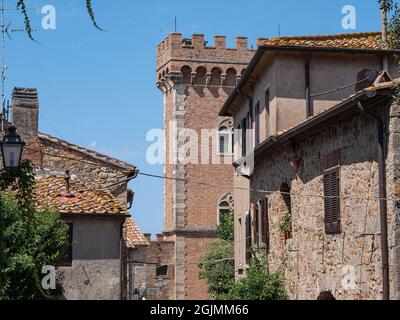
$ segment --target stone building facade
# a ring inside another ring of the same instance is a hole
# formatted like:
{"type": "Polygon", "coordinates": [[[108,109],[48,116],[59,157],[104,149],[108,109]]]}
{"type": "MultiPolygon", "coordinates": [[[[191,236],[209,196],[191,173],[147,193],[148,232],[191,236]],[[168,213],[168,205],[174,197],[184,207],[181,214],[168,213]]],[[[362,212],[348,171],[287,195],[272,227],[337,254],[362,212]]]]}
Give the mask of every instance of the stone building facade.
{"type": "Polygon", "coordinates": [[[207,299],[208,293],[206,283],[198,278],[198,262],[207,245],[216,238],[216,229],[218,221],[218,208],[225,198],[232,194],[233,177],[230,162],[224,162],[217,146],[212,144],[211,139],[201,145],[203,149],[198,152],[197,163],[187,163],[183,161],[176,161],[180,157],[178,149],[188,141],[180,134],[192,129],[200,137],[203,129],[230,132],[232,124],[229,117],[218,117],[218,110],[235,87],[254,52],[248,48],[248,40],[243,37],[236,38],[236,48],[227,48],[225,36],[215,36],[213,46],[208,46],[203,35],[198,34],[189,39],[183,39],[181,34],[172,33],[157,46],[157,86],[163,92],[164,106],[165,159],[164,174],[169,177],[209,183],[215,185],[228,187],[212,188],[175,180],[166,180],[164,188],[164,235],[166,240],[175,242],[174,256],[175,270],[175,281],[173,297],[177,299],[207,299]],[[213,164],[211,157],[221,159],[220,164],[213,164]],[[208,153],[207,160],[201,159],[201,151],[208,153]]]}
{"type": "Polygon", "coordinates": [[[145,246],[137,246],[129,250],[128,261],[128,275],[131,277],[128,300],[137,300],[141,298],[138,290],[142,286],[146,288],[146,292],[144,296],[145,300],[171,300],[174,298],[175,278],[175,268],[174,259],[175,241],[164,240],[164,235],[157,235],[157,240],[151,240],[151,234],[145,234],[148,244],[145,246]]]}
{"type": "MultiPolygon", "coordinates": [[[[70,176],[88,182],[93,188],[104,189],[111,194],[120,205],[118,212],[98,212],[93,208],[81,216],[72,210],[66,210],[64,220],[75,225],[73,238],[80,242],[74,253],[75,262],[70,266],[64,268],[63,272],[66,276],[66,286],[65,299],[120,299],[124,297],[127,279],[124,275],[126,260],[122,259],[126,254],[127,247],[129,242],[137,241],[138,233],[124,238],[124,229],[131,225],[127,207],[131,207],[133,198],[132,190],[128,189],[127,183],[128,179],[134,178],[137,170],[135,166],[89,149],[49,135],[39,131],[39,102],[37,89],[28,88],[14,88],[12,96],[12,124],[16,126],[18,132],[26,143],[23,154],[23,158],[31,161],[35,169],[42,174],[61,176],[68,170],[70,176]],[[86,284],[90,276],[92,291],[86,284]],[[103,215],[96,216],[99,213],[103,215]]],[[[52,186],[48,185],[49,193],[52,186]]]]}
{"type": "MultiPolygon", "coordinates": [[[[370,299],[377,300],[382,299],[382,283],[381,236],[379,201],[379,176],[378,172],[376,123],[357,110],[357,105],[350,99],[348,102],[355,110],[354,114],[332,118],[294,136],[292,141],[275,151],[262,153],[264,159],[256,162],[254,176],[251,180],[250,187],[259,190],[278,190],[267,195],[251,194],[250,203],[254,204],[251,214],[265,214],[268,218],[269,265],[271,270],[280,271],[284,274],[286,286],[291,299],[316,299],[321,294],[328,292],[337,299],[362,300],[370,299]],[[341,232],[333,235],[327,233],[324,211],[324,174],[334,168],[339,168],[339,181],[341,193],[340,206],[340,222],[341,232]],[[292,230],[289,238],[279,227],[289,211],[291,218],[292,230]],[[301,157],[301,163],[297,171],[290,162],[294,159],[293,144],[301,157]],[[285,201],[288,197],[282,190],[282,185],[288,185],[290,205],[285,201]]],[[[389,230],[390,266],[392,283],[392,298],[398,299],[398,257],[399,251],[398,232],[398,201],[387,201],[389,230]]],[[[382,116],[391,130],[389,139],[393,141],[398,139],[397,127],[398,116],[390,117],[398,112],[399,106],[395,104],[388,107],[387,100],[374,106],[376,113],[382,116]]],[[[387,146],[387,161],[388,191],[397,187],[396,181],[394,161],[398,162],[398,151],[390,141],[387,146]]],[[[399,199],[394,192],[389,192],[389,199],[399,199]]],[[[284,141],[289,133],[278,138],[284,141]]]]}
{"type": "Polygon", "coordinates": [[[249,248],[254,245],[265,245],[270,271],[277,271],[283,274],[287,290],[291,299],[335,298],[340,299],[381,299],[383,291],[382,236],[383,225],[381,221],[382,207],[387,208],[390,295],[391,299],[399,299],[399,199],[398,195],[399,151],[399,105],[392,99],[395,85],[390,76],[397,76],[395,53],[382,48],[379,33],[281,38],[266,41],[259,49],[238,86],[237,94],[232,94],[221,110],[221,116],[234,116],[234,126],[248,131],[235,139],[235,186],[248,188],[254,191],[235,190],[235,264],[237,278],[245,274],[250,262],[249,248]],[[384,121],[385,160],[379,164],[377,120],[373,117],[378,117],[384,121]],[[382,199],[382,190],[387,190],[387,199],[382,199]],[[384,168],[385,178],[378,168],[384,168]]]}

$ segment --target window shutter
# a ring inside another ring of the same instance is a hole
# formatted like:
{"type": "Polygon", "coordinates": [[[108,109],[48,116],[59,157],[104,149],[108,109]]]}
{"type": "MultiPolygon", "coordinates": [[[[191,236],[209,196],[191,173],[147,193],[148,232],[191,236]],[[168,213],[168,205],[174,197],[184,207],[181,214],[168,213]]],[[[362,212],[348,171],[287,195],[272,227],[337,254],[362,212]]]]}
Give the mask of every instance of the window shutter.
{"type": "Polygon", "coordinates": [[[266,252],[268,255],[269,251],[269,226],[268,207],[268,199],[269,198],[265,197],[262,207],[262,212],[261,210],[262,216],[262,234],[261,239],[262,237],[262,243],[265,244],[266,248],[266,252]]]}
{"type": "Polygon", "coordinates": [[[250,213],[248,213],[246,214],[245,227],[245,241],[246,259],[246,263],[249,264],[250,264],[251,256],[250,247],[251,249],[251,217],[250,213]]]}
{"type": "Polygon", "coordinates": [[[258,203],[254,205],[254,222],[253,237],[253,241],[254,245],[259,245],[259,218],[260,208],[259,203],[258,203]]]}
{"type": "Polygon", "coordinates": [[[341,232],[340,215],[340,182],[339,167],[337,167],[332,169],[325,172],[324,177],[324,190],[325,222],[325,228],[327,234],[337,234],[341,232]]]}

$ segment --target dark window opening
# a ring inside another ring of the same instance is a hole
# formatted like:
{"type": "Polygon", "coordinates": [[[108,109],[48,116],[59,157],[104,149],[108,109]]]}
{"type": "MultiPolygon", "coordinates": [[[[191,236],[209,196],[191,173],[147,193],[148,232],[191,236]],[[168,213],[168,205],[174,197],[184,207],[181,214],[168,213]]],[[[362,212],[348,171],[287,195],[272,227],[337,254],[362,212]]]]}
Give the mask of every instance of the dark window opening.
{"type": "Polygon", "coordinates": [[[245,227],[246,230],[245,235],[246,239],[245,240],[246,260],[246,264],[250,264],[251,258],[251,244],[252,246],[251,231],[252,227],[251,225],[252,221],[251,216],[248,212],[246,216],[245,227]]]}
{"type": "Polygon", "coordinates": [[[341,233],[340,202],[340,171],[338,167],[325,171],[323,178],[324,188],[324,198],[325,220],[325,229],[327,234],[337,234],[341,233]]]}
{"type": "Polygon", "coordinates": [[[163,276],[167,276],[168,274],[168,265],[161,265],[156,267],[156,277],[163,276]]]}
{"type": "Polygon", "coordinates": [[[246,118],[242,120],[242,132],[241,147],[242,157],[246,156],[247,146],[247,123],[246,118]]]}
{"type": "Polygon", "coordinates": [[[266,129],[265,129],[267,136],[270,134],[270,92],[268,88],[265,93],[265,113],[266,129]]]}
{"type": "Polygon", "coordinates": [[[60,261],[59,266],[64,267],[70,267],[72,266],[73,256],[73,224],[69,222],[68,227],[67,240],[65,244],[62,252],[60,261]]]}
{"type": "Polygon", "coordinates": [[[260,102],[258,101],[255,107],[255,144],[257,147],[260,143],[260,102]]]}
{"type": "Polygon", "coordinates": [[[323,292],[318,296],[317,300],[336,300],[332,293],[330,292],[323,292]]]}
{"type": "Polygon", "coordinates": [[[282,223],[285,227],[285,235],[286,239],[292,239],[293,236],[292,231],[292,213],[291,194],[291,190],[288,184],[284,183],[280,188],[280,192],[286,208],[285,212],[283,212],[283,219],[282,223]]]}

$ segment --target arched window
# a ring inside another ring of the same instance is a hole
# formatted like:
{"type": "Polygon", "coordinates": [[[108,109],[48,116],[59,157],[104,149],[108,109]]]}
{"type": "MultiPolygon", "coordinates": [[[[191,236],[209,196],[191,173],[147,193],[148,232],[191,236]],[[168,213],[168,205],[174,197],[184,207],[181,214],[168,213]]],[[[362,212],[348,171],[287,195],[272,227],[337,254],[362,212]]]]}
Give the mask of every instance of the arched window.
{"type": "Polygon", "coordinates": [[[233,122],[231,119],[227,119],[222,122],[219,127],[218,132],[218,154],[223,155],[228,155],[232,154],[233,150],[233,134],[232,130],[233,122]]]}
{"type": "Polygon", "coordinates": [[[190,66],[184,66],[181,68],[182,78],[182,82],[185,83],[190,83],[191,81],[191,76],[192,70],[190,66]]]}
{"type": "Polygon", "coordinates": [[[218,226],[221,220],[221,219],[224,215],[233,213],[234,207],[234,198],[232,193],[227,193],[223,195],[218,202],[218,208],[217,212],[218,224],[218,226]]]}
{"type": "Polygon", "coordinates": [[[236,69],[232,68],[228,68],[226,72],[226,82],[225,82],[227,86],[236,86],[236,79],[237,73],[236,69]]]}
{"type": "Polygon", "coordinates": [[[336,300],[332,293],[330,292],[324,291],[326,292],[321,292],[317,299],[318,300],[336,300]]]}
{"type": "Polygon", "coordinates": [[[210,85],[217,86],[219,86],[221,84],[221,80],[222,70],[220,68],[216,67],[214,67],[211,71],[211,76],[210,85]]]}
{"type": "Polygon", "coordinates": [[[198,67],[196,70],[196,76],[194,82],[195,84],[200,85],[205,85],[206,83],[206,79],[207,69],[204,67],[198,67]]]}
{"type": "Polygon", "coordinates": [[[228,154],[229,152],[229,148],[231,132],[230,131],[227,127],[221,127],[219,130],[219,153],[222,154],[228,154]]]}

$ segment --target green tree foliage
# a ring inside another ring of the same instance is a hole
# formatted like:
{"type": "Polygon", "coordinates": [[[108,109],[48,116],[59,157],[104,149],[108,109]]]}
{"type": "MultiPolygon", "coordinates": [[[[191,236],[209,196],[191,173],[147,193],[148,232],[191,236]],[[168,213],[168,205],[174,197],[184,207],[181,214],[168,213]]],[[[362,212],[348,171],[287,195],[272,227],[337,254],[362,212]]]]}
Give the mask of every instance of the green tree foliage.
{"type": "Polygon", "coordinates": [[[210,244],[205,255],[201,257],[199,267],[201,271],[200,271],[199,275],[201,279],[206,279],[208,284],[209,293],[216,299],[223,299],[225,295],[227,295],[234,282],[234,262],[233,258],[234,254],[234,247],[232,242],[220,239],[210,244]]]}
{"type": "Polygon", "coordinates": [[[247,272],[246,276],[234,284],[230,289],[228,293],[225,297],[228,300],[242,300],[246,301],[267,300],[286,300],[288,299],[283,279],[280,273],[273,273],[269,274],[267,270],[267,260],[264,254],[259,252],[254,254],[254,257],[247,272]]]}
{"type": "MultiPolygon", "coordinates": [[[[25,28],[25,30],[28,36],[31,40],[34,40],[33,35],[33,31],[28,13],[26,8],[25,1],[26,0],[17,0],[17,9],[20,11],[24,18],[25,28]]],[[[92,0],[85,0],[87,12],[91,20],[94,27],[99,30],[104,31],[97,23],[92,6],[92,0]]]]}
{"type": "Polygon", "coordinates": [[[223,240],[233,242],[234,240],[234,219],[233,212],[229,212],[231,213],[226,213],[221,215],[220,218],[220,223],[218,227],[218,237],[223,240]]]}
{"type": "MultiPolygon", "coordinates": [[[[400,6],[399,1],[395,0],[378,0],[380,5],[381,10],[385,11],[387,18],[389,15],[389,19],[384,21],[386,25],[388,33],[388,42],[387,44],[389,48],[394,49],[400,49],[400,6]]],[[[397,101],[400,101],[400,83],[397,87],[395,97],[397,101]]],[[[399,57],[397,57],[399,65],[400,63],[399,57]]]]}
{"type": "Polygon", "coordinates": [[[283,300],[287,299],[286,293],[283,280],[279,273],[268,274],[267,268],[267,259],[265,255],[265,248],[253,248],[253,257],[251,265],[246,276],[239,281],[235,283],[234,256],[234,216],[231,212],[220,217],[220,224],[218,228],[218,235],[220,239],[210,244],[205,255],[201,257],[199,267],[201,271],[199,275],[201,279],[206,279],[208,284],[209,292],[215,299],[220,300],[283,300]]]}
{"type": "Polygon", "coordinates": [[[228,293],[229,289],[234,284],[234,243],[233,245],[234,237],[234,217],[232,212],[230,213],[226,213],[220,216],[220,223],[217,230],[219,239],[208,246],[207,251],[204,256],[200,258],[200,262],[199,266],[200,270],[199,277],[202,279],[206,279],[208,284],[209,292],[215,299],[222,299],[223,296],[228,293]]]}
{"type": "Polygon", "coordinates": [[[20,169],[6,170],[1,170],[0,175],[0,294],[0,300],[35,299],[52,298],[58,291],[47,292],[42,289],[41,282],[41,271],[43,266],[56,264],[60,258],[67,239],[68,226],[61,220],[59,214],[50,211],[38,212],[35,208],[33,199],[34,177],[33,171],[28,162],[24,162],[20,169]]]}

